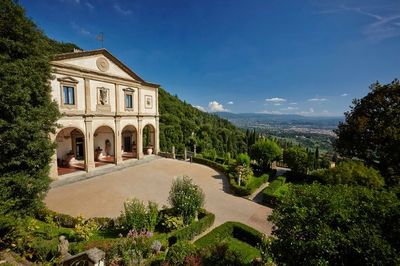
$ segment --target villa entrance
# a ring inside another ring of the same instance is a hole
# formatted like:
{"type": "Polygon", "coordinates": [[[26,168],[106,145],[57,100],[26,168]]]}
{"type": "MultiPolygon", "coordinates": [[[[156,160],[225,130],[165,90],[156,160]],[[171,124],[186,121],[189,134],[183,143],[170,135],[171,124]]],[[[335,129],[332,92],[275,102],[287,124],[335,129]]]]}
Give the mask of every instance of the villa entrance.
{"type": "Polygon", "coordinates": [[[69,127],[63,129],[57,134],[56,138],[57,150],[57,165],[58,175],[68,174],[73,172],[85,170],[85,152],[84,135],[82,131],[76,128],[69,127]]]}
{"type": "Polygon", "coordinates": [[[122,156],[123,160],[134,159],[132,158],[137,158],[137,131],[135,127],[131,125],[128,125],[123,128],[121,136],[122,138],[122,156]]]}
{"type": "Polygon", "coordinates": [[[108,164],[114,164],[115,160],[115,150],[114,133],[113,129],[107,126],[102,126],[97,128],[94,134],[94,153],[95,167],[102,166],[108,164]]]}

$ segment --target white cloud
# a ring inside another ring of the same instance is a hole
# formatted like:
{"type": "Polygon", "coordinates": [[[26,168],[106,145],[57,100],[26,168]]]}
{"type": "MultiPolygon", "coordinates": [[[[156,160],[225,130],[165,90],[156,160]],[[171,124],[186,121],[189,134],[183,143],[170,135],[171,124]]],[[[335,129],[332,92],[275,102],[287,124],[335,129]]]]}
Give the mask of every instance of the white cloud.
{"type": "Polygon", "coordinates": [[[129,9],[125,9],[118,5],[119,4],[114,4],[113,7],[116,11],[122,15],[129,15],[133,12],[129,9]]]}
{"type": "Polygon", "coordinates": [[[322,14],[333,14],[341,12],[352,12],[364,16],[371,18],[373,21],[363,27],[362,33],[369,39],[378,42],[389,38],[400,37],[400,26],[399,28],[400,13],[393,13],[390,15],[381,15],[371,12],[369,12],[364,9],[360,7],[349,7],[342,5],[335,9],[319,12],[322,14]]]}
{"type": "Polygon", "coordinates": [[[274,103],[275,106],[280,106],[282,104],[280,103],[274,103]]]}
{"type": "Polygon", "coordinates": [[[297,102],[290,102],[292,103],[288,103],[291,105],[297,105],[297,102]]]}
{"type": "Polygon", "coordinates": [[[323,102],[328,100],[326,98],[322,98],[314,97],[316,98],[312,98],[308,99],[308,101],[315,102],[323,102]]]}
{"type": "Polygon", "coordinates": [[[85,5],[91,10],[95,9],[94,8],[94,5],[88,2],[85,2],[85,5]]]}
{"type": "Polygon", "coordinates": [[[313,108],[309,108],[309,109],[310,110],[306,111],[297,112],[297,114],[304,115],[312,115],[314,113],[314,109],[313,108]]]}
{"type": "Polygon", "coordinates": [[[70,23],[72,28],[77,32],[83,35],[91,35],[91,32],[88,30],[80,26],[75,22],[72,22],[70,23]]]}
{"type": "Polygon", "coordinates": [[[194,107],[201,111],[206,112],[205,108],[201,106],[197,105],[194,105],[196,106],[192,106],[194,107]]]}
{"type": "Polygon", "coordinates": [[[299,108],[290,106],[288,107],[279,109],[282,111],[287,111],[296,110],[299,108]]]}
{"type": "Polygon", "coordinates": [[[275,97],[273,98],[268,98],[264,101],[269,102],[276,102],[274,103],[282,102],[286,102],[287,100],[283,98],[275,97]]]}
{"type": "Polygon", "coordinates": [[[208,107],[209,108],[211,112],[223,112],[228,110],[224,108],[224,106],[216,101],[211,101],[213,102],[209,102],[208,107]]]}
{"type": "Polygon", "coordinates": [[[231,105],[235,104],[234,103],[233,101],[230,101],[226,104],[231,105]]]}
{"type": "Polygon", "coordinates": [[[341,94],[342,97],[345,97],[349,95],[346,93],[341,94]]]}

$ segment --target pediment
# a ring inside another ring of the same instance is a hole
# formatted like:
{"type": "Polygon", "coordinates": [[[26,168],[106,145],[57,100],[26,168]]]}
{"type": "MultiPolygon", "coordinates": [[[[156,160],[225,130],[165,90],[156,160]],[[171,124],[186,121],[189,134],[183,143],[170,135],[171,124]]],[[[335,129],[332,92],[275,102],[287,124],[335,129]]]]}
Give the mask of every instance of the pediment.
{"type": "Polygon", "coordinates": [[[52,61],[52,63],[58,67],[63,66],[70,67],[74,67],[83,71],[89,71],[97,73],[100,75],[108,75],[116,77],[120,77],[124,79],[131,80],[145,84],[152,87],[159,87],[157,84],[147,83],[123,63],[106,50],[104,49],[98,49],[100,50],[86,51],[81,51],[56,55],[52,61]]]}

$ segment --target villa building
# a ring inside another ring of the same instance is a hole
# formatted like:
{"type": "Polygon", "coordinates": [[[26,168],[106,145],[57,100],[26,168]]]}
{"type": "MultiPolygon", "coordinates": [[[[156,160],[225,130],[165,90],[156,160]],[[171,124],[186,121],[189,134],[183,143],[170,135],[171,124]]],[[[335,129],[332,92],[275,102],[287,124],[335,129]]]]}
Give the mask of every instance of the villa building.
{"type": "Polygon", "coordinates": [[[57,122],[60,126],[55,134],[50,137],[57,143],[56,152],[53,157],[50,174],[51,178],[56,179],[61,175],[80,170],[89,172],[97,167],[109,164],[119,165],[131,159],[141,159],[147,155],[159,153],[159,130],[158,89],[159,85],[146,82],[105,49],[89,51],[76,51],[55,56],[51,62],[52,76],[50,81],[52,92],[52,99],[58,103],[62,116],[57,122]]]}

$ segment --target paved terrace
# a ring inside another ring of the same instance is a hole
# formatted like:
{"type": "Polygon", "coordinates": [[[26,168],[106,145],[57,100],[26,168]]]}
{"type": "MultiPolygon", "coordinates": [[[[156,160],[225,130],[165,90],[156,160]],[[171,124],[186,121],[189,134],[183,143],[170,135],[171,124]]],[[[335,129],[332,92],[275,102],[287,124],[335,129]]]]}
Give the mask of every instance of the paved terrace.
{"type": "Polygon", "coordinates": [[[53,186],[47,195],[45,202],[49,208],[56,211],[73,215],[81,214],[86,217],[116,217],[120,215],[125,200],[134,197],[138,198],[146,202],[151,201],[157,202],[159,206],[168,205],[167,200],[172,181],[176,176],[188,175],[202,188],[206,196],[205,208],[217,216],[213,228],[227,221],[239,221],[270,235],[272,226],[265,218],[273,211],[267,207],[243,198],[234,196],[228,193],[228,185],[226,177],[213,169],[203,165],[175,160],[162,158],[149,161],[145,163],[132,166],[77,182],[71,183],[57,181],[58,186],[53,186]]]}

